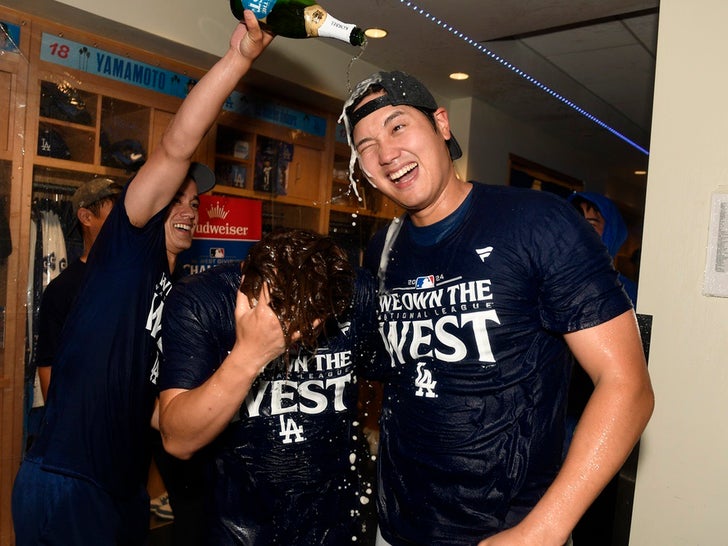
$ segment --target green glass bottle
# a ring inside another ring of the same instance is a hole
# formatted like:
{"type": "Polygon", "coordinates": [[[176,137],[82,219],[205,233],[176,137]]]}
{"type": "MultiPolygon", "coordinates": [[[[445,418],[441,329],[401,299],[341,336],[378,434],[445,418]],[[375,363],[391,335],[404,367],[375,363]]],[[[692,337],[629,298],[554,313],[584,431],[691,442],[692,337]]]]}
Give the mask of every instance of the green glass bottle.
{"type": "Polygon", "coordinates": [[[366,40],[363,30],[355,25],[342,22],[332,16],[314,0],[230,0],[230,6],[233,14],[238,20],[242,20],[244,8],[253,11],[263,26],[278,35],[291,38],[329,37],[341,40],[356,46],[362,46],[366,40]]]}

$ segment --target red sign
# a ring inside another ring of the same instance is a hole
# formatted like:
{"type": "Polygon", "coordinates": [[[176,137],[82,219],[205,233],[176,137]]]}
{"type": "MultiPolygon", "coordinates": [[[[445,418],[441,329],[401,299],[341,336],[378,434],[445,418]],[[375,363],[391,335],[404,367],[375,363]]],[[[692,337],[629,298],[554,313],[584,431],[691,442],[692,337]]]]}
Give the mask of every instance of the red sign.
{"type": "Polygon", "coordinates": [[[216,195],[200,195],[199,220],[190,249],[184,252],[178,260],[185,274],[194,274],[224,262],[241,261],[246,257],[249,248],[262,237],[262,202],[258,200],[216,195]]]}
{"type": "Polygon", "coordinates": [[[211,239],[257,241],[261,238],[262,224],[262,201],[227,196],[209,195],[200,195],[199,220],[194,237],[196,239],[211,239]]]}

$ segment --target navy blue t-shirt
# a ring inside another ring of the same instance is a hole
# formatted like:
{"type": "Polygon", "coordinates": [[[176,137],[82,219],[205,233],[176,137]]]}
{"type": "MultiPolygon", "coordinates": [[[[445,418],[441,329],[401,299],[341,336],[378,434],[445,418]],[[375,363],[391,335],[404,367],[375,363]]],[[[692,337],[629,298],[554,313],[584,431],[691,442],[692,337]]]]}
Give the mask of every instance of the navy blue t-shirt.
{"type": "Polygon", "coordinates": [[[76,301],[67,318],[53,371],[42,428],[27,457],[41,463],[44,469],[88,480],[119,498],[144,497],[150,461],[149,428],[156,392],[150,377],[157,356],[163,299],[171,286],[165,246],[164,222],[165,210],[160,211],[141,229],[130,224],[124,205],[125,191],[105,222],[88,258],[85,277],[76,301]]]}
{"type": "Polygon", "coordinates": [[[78,259],[73,262],[48,284],[42,296],[38,322],[38,339],[35,360],[37,367],[53,366],[57,349],[60,342],[63,326],[81,285],[86,267],[86,263],[78,259]]]}
{"type": "MultiPolygon", "coordinates": [[[[454,214],[462,215],[461,222],[433,245],[418,244],[411,234],[415,227],[406,219],[390,253],[378,308],[381,336],[386,348],[370,374],[386,380],[381,424],[379,509],[382,535],[392,544],[471,545],[519,522],[539,500],[558,472],[561,462],[567,388],[572,360],[562,334],[598,325],[630,309],[631,303],[621,288],[610,257],[597,234],[566,201],[545,192],[474,184],[470,198],[454,214]]],[[[367,250],[365,265],[372,271],[378,270],[385,232],[379,232],[367,250]]]]}
{"type": "MultiPolygon", "coordinates": [[[[355,423],[357,396],[355,356],[364,350],[366,331],[375,327],[373,277],[366,272],[361,272],[352,310],[341,325],[331,320],[315,354],[291,354],[288,370],[282,357],[270,363],[255,381],[236,417],[213,443],[204,450],[202,459],[208,461],[207,491],[210,498],[206,504],[208,527],[205,531],[207,543],[215,546],[240,545],[338,546],[349,543],[358,532],[357,515],[360,494],[356,468],[357,450],[357,427],[355,423]]],[[[164,354],[159,381],[160,390],[175,388],[193,389],[206,381],[226,358],[235,341],[234,305],[241,279],[240,264],[224,264],[178,281],[166,302],[163,318],[163,338],[164,354]]]]}

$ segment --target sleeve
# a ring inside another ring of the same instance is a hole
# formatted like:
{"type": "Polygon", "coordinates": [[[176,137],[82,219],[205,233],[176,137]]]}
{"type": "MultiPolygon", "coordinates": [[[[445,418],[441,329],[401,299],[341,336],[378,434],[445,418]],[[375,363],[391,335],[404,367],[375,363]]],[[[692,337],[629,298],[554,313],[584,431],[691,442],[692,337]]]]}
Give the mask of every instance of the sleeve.
{"type": "Polygon", "coordinates": [[[125,197],[133,178],[125,187],[100,230],[96,240],[91,248],[87,262],[89,266],[103,270],[115,270],[128,264],[119,264],[120,255],[133,263],[143,263],[156,257],[160,243],[164,245],[164,223],[168,208],[166,207],[153,216],[143,227],[137,227],[132,224],[128,216],[125,206],[125,197]]]}
{"type": "Polygon", "coordinates": [[[162,325],[162,359],[160,367],[159,391],[172,388],[193,389],[205,382],[219,365],[221,361],[217,332],[215,330],[216,322],[209,320],[214,314],[214,308],[222,299],[219,294],[217,298],[198,297],[195,283],[185,283],[184,281],[193,278],[189,277],[175,284],[166,300],[163,312],[162,325]]]}
{"type": "Polygon", "coordinates": [[[52,366],[59,345],[61,333],[67,314],[63,311],[60,296],[55,289],[55,283],[51,282],[46,289],[42,296],[38,320],[38,343],[35,357],[36,365],[42,367],[52,366]]]}
{"type": "Polygon", "coordinates": [[[595,326],[616,317],[632,308],[631,301],[623,289],[607,249],[597,233],[566,201],[554,199],[553,204],[546,209],[546,215],[540,223],[541,229],[532,230],[534,240],[530,246],[536,254],[531,258],[537,262],[541,275],[540,304],[542,322],[548,330],[563,333],[571,332],[595,326]]]}

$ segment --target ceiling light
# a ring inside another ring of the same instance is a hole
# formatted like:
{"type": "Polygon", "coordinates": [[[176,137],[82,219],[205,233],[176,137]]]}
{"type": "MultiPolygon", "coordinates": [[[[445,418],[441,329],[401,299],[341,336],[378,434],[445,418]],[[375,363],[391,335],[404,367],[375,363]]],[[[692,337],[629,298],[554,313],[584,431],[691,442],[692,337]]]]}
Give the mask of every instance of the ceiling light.
{"type": "Polygon", "coordinates": [[[508,61],[485,47],[478,41],[466,35],[445,21],[434,16],[418,6],[410,0],[400,0],[400,2],[428,20],[450,32],[456,37],[464,41],[500,64],[526,80],[530,83],[548,94],[622,140],[644,154],[649,156],[649,151],[605,123],[570,100],[539,81],[508,61]]]}
{"type": "Polygon", "coordinates": [[[383,29],[379,28],[370,28],[365,30],[365,35],[369,38],[376,39],[383,38],[387,36],[387,31],[383,29]]]}
{"type": "Polygon", "coordinates": [[[449,78],[455,80],[465,80],[469,78],[469,74],[462,72],[454,72],[449,75],[449,78]]]}
{"type": "Polygon", "coordinates": [[[635,169],[634,174],[639,176],[643,176],[647,174],[647,171],[645,170],[636,170],[635,169]]]}

